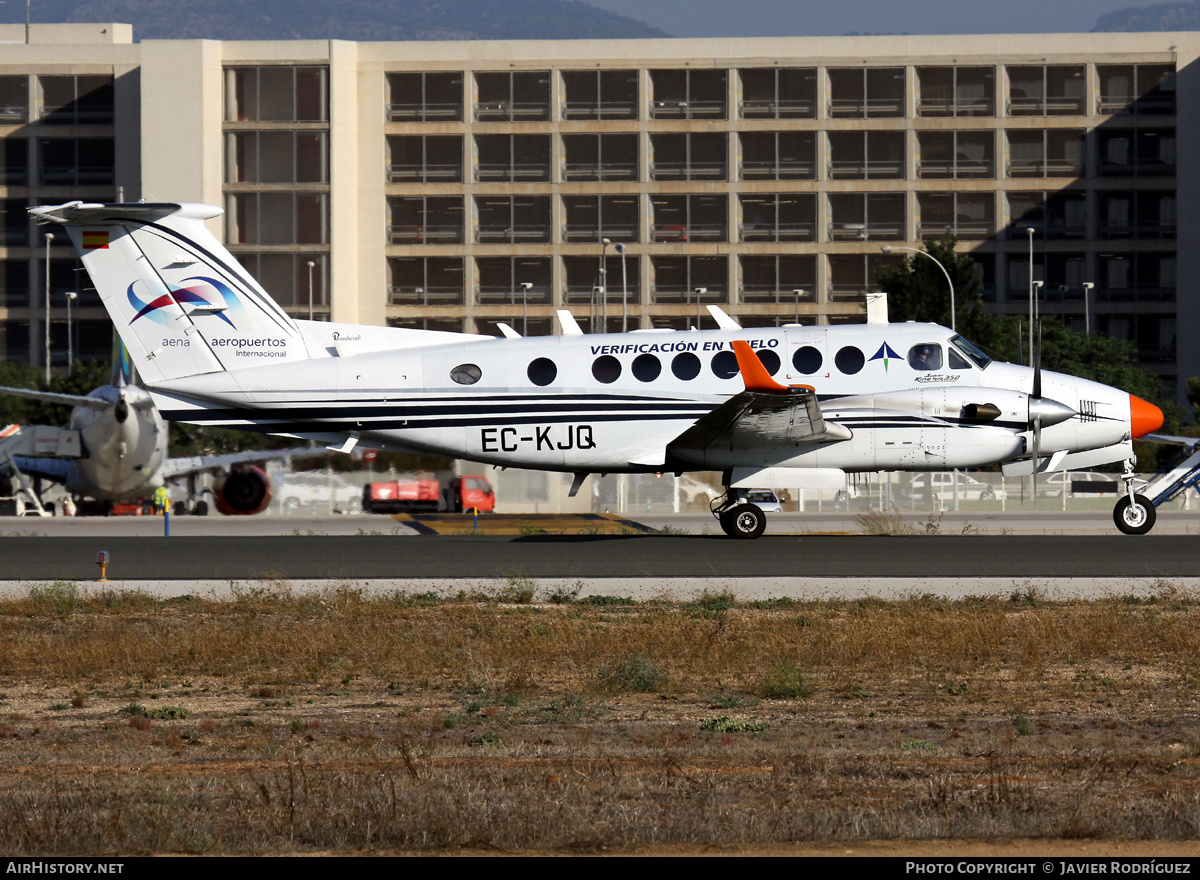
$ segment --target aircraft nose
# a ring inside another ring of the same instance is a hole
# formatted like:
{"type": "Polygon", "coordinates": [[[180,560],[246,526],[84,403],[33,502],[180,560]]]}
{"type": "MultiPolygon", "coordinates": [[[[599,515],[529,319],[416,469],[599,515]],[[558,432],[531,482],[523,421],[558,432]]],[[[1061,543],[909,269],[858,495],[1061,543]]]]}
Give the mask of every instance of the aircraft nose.
{"type": "Polygon", "coordinates": [[[1132,437],[1138,438],[1158,430],[1162,426],[1164,419],[1162,411],[1156,406],[1133,395],[1129,395],[1131,432],[1132,437]]]}

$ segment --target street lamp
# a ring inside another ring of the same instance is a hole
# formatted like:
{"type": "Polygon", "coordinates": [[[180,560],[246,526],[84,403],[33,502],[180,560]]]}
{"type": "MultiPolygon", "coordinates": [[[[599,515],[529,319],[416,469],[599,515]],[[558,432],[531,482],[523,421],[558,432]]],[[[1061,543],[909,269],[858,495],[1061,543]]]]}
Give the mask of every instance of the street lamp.
{"type": "Polygon", "coordinates": [[[951,316],[951,329],[956,332],[956,304],[955,293],[951,277],[945,267],[941,262],[926,251],[920,249],[902,246],[893,246],[885,245],[881,247],[882,253],[889,254],[895,251],[906,251],[925,256],[932,260],[940,268],[947,280],[950,294],[951,316]]]}
{"type": "Polygon", "coordinates": [[[1090,291],[1096,286],[1091,282],[1085,282],[1082,284],[1084,296],[1085,318],[1085,335],[1090,336],[1090,309],[1089,305],[1090,291]]]}
{"type": "Polygon", "coordinates": [[[1030,362],[1032,365],[1034,306],[1034,276],[1033,253],[1033,239],[1035,232],[1034,227],[1028,227],[1026,230],[1028,237],[1029,314],[1029,327],[1030,333],[1029,340],[1030,362]]]}
{"type": "Polygon", "coordinates": [[[624,243],[616,243],[615,248],[621,259],[622,283],[622,333],[627,332],[627,295],[626,272],[626,266],[625,257],[626,249],[624,243]]]}
{"type": "Polygon", "coordinates": [[[602,302],[602,318],[603,332],[607,333],[607,307],[606,284],[606,249],[611,244],[611,240],[606,237],[601,237],[602,250],[599,269],[600,280],[599,291],[602,302]]]}
{"type": "Polygon", "coordinates": [[[50,382],[50,247],[55,234],[47,232],[45,236],[45,261],[44,336],[45,358],[44,374],[46,383],[50,382]]]}
{"type": "Polygon", "coordinates": [[[793,293],[795,297],[795,323],[800,325],[799,319],[800,301],[802,295],[806,292],[802,289],[794,289],[793,293]]]}
{"type": "Polygon", "coordinates": [[[697,298],[696,304],[697,306],[697,320],[696,329],[699,330],[701,322],[701,300],[703,295],[707,293],[707,287],[697,287],[695,290],[697,298]]]}
{"type": "Polygon", "coordinates": [[[310,322],[314,319],[313,302],[313,270],[315,266],[315,262],[311,260],[307,261],[308,273],[308,318],[310,322]]]}
{"type": "Polygon", "coordinates": [[[66,310],[66,315],[68,351],[68,373],[71,372],[73,365],[73,342],[71,312],[72,303],[78,296],[77,292],[73,291],[67,291],[65,295],[67,303],[66,310]]]}
{"type": "Polygon", "coordinates": [[[523,323],[522,336],[528,336],[527,306],[527,299],[528,293],[533,285],[528,282],[524,282],[519,285],[522,289],[522,309],[523,323]]]}

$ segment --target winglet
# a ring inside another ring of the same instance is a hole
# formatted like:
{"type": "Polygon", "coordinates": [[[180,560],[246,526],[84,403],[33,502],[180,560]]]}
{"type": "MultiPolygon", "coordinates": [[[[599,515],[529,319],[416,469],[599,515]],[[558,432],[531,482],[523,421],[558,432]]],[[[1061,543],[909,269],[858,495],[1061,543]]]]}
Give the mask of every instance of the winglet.
{"type": "Polygon", "coordinates": [[[747,341],[737,340],[731,343],[745,386],[746,391],[755,392],[788,393],[789,388],[776,382],[770,375],[759,359],[754,353],[747,341]]]}

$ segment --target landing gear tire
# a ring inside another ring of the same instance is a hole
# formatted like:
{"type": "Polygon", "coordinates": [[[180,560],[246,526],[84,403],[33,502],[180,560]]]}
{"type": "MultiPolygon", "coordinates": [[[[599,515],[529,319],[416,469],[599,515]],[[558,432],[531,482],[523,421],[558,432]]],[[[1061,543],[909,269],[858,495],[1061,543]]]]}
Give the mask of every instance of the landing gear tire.
{"type": "Polygon", "coordinates": [[[1129,535],[1144,535],[1152,529],[1156,520],[1156,509],[1144,495],[1135,494],[1132,503],[1128,495],[1123,495],[1118,501],[1114,509],[1113,516],[1115,524],[1120,531],[1129,535]]]}
{"type": "Polygon", "coordinates": [[[754,539],[762,535],[765,529],[766,521],[765,514],[757,505],[746,503],[733,506],[720,514],[719,521],[726,534],[736,538],[754,539]]]}
{"type": "Polygon", "coordinates": [[[196,516],[207,516],[208,512],[208,505],[206,501],[200,500],[195,503],[192,513],[196,516]]]}

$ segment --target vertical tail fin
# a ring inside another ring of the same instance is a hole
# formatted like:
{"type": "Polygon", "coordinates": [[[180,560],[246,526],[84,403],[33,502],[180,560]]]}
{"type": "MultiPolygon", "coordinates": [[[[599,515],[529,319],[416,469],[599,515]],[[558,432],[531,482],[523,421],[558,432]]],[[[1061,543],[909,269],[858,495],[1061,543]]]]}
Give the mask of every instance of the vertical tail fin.
{"type": "Polygon", "coordinates": [[[58,224],[69,234],[129,354],[132,364],[149,385],[190,375],[235,370],[309,357],[297,326],[206,228],[203,221],[221,214],[221,209],[203,205],[125,203],[112,205],[75,203],[29,209],[40,223],[58,224]]]}

